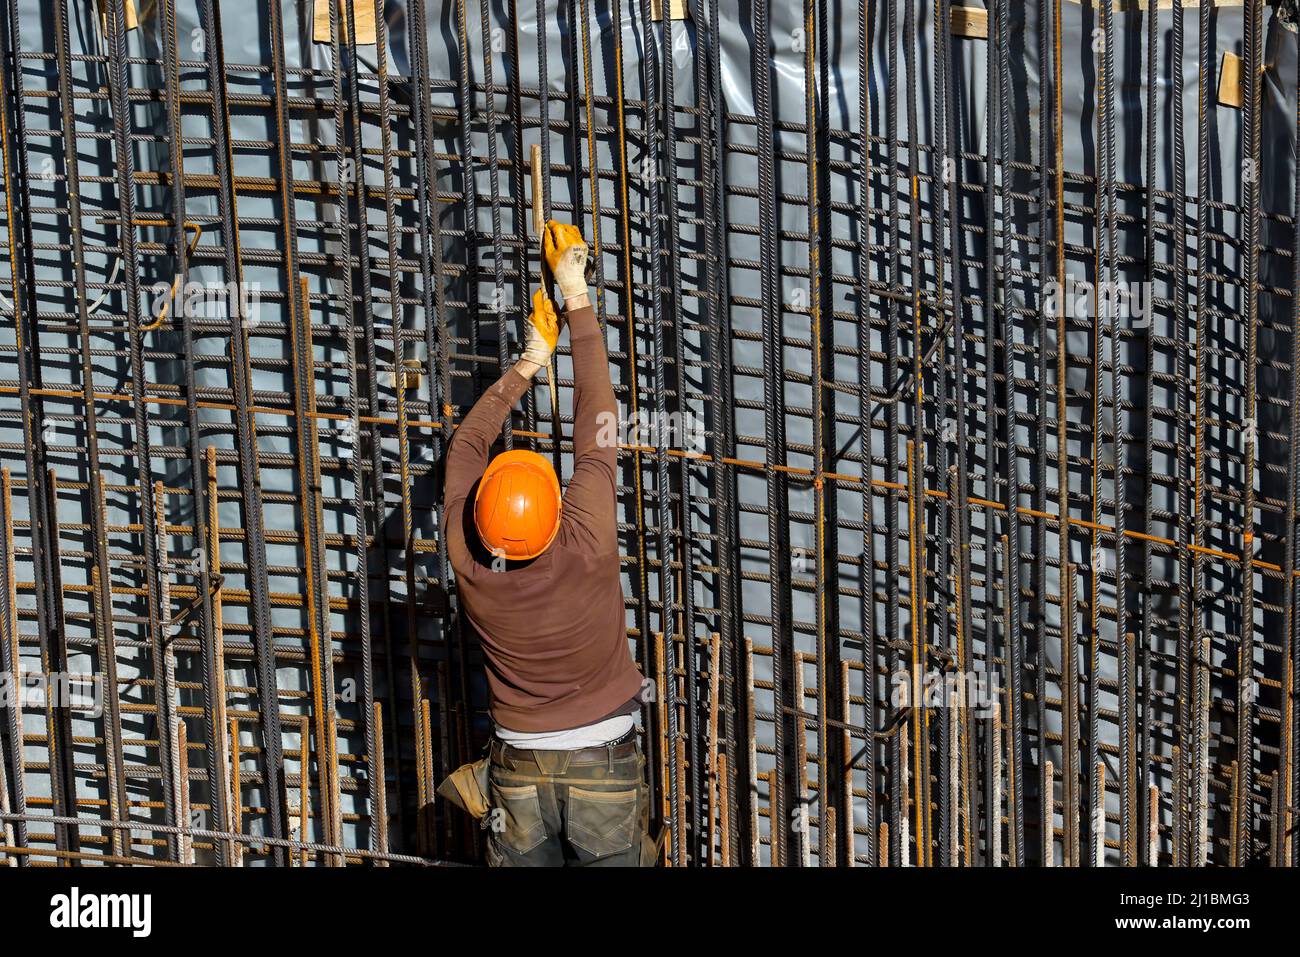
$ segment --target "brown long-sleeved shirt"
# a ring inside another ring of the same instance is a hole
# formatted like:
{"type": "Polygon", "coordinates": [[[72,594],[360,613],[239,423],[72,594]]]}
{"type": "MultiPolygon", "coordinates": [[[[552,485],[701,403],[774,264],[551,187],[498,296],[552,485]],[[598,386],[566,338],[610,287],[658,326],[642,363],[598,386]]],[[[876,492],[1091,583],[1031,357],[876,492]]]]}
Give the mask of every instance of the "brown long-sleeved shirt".
{"type": "Polygon", "coordinates": [[[585,725],[615,714],[640,691],[642,678],[629,653],[619,564],[616,517],[616,442],[597,443],[606,416],[617,417],[604,340],[591,306],[568,312],[575,385],[574,470],[564,492],[560,528],[550,548],[533,561],[506,563],[505,570],[493,571],[492,557],[479,540],[473,518],[473,492],[488,463],[490,449],[504,419],[529,386],[527,380],[512,369],[489,388],[458,427],[448,453],[445,478],[444,529],[464,614],[480,637],[485,654],[494,721],[510,730],[524,732],[558,731],[585,725]]]}

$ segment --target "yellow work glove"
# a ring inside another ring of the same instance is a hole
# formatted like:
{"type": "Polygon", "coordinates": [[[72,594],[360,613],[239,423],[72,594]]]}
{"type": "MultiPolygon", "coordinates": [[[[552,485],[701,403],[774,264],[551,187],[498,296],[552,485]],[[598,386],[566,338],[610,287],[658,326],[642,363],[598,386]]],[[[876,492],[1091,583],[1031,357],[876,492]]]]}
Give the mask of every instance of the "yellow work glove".
{"type": "Polygon", "coordinates": [[[559,323],[554,305],[544,290],[539,288],[532,297],[533,309],[529,316],[526,326],[526,341],[522,358],[535,363],[539,366],[546,366],[555,350],[559,335],[559,323]]]}
{"type": "Polygon", "coordinates": [[[546,225],[542,239],[545,258],[565,300],[588,292],[585,269],[588,255],[588,247],[579,229],[575,226],[551,220],[546,225]]]}

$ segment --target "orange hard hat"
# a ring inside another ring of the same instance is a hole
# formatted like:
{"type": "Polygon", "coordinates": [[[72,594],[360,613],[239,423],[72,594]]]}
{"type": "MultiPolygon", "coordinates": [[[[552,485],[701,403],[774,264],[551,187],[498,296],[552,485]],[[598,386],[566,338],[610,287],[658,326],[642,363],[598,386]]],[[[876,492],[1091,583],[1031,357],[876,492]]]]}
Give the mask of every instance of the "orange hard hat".
{"type": "Polygon", "coordinates": [[[502,453],[492,460],[479,483],[474,506],[475,526],[484,545],[494,554],[513,560],[527,560],[541,555],[550,545],[559,530],[562,503],[560,483],[552,465],[544,456],[532,451],[520,449],[502,453]]]}

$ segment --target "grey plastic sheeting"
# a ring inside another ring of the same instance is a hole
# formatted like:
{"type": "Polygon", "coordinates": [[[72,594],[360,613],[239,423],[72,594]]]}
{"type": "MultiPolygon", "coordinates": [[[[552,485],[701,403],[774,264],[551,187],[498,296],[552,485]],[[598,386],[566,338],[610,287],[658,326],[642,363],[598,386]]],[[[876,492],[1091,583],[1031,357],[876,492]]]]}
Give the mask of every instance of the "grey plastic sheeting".
{"type": "MultiPolygon", "coordinates": [[[[1263,208],[1288,215],[1292,207],[1296,35],[1269,13],[1265,31],[1263,208]]],[[[1064,156],[1070,172],[1094,174],[1096,78],[1090,54],[1093,14],[1075,4],[1064,4],[1064,156]]],[[[1125,183],[1142,184],[1145,118],[1143,17],[1123,12],[1116,17],[1115,68],[1119,85],[1115,118],[1118,178],[1125,183]]],[[[1039,117],[1035,4],[1012,3],[1011,76],[1015,107],[1012,114],[1018,160],[1033,161],[1037,151],[1039,117]]],[[[823,93],[823,122],[838,130],[859,130],[858,8],[848,2],[832,4],[831,88],[823,93]]],[[[772,57],[773,97],[778,122],[803,123],[805,106],[803,55],[796,40],[803,26],[798,4],[774,4],[772,57]]],[[[753,115],[751,5],[726,3],[721,15],[722,96],[730,114],[753,115]]],[[[980,153],[987,147],[985,107],[988,101],[985,41],[962,39],[955,42],[960,73],[962,147],[980,153]]],[[[227,63],[270,64],[264,3],[228,3],[222,5],[227,63]]],[[[1216,196],[1231,197],[1240,193],[1240,111],[1218,106],[1211,128],[1217,131],[1210,149],[1216,196]]],[[[434,80],[455,81],[459,62],[455,3],[429,4],[429,43],[434,80]]],[[[1188,190],[1195,189],[1198,159],[1196,151],[1197,88],[1196,7],[1184,11],[1188,39],[1182,64],[1188,190]]],[[[312,66],[326,77],[331,69],[329,46],[304,42],[310,29],[310,5],[284,0],[288,67],[312,66]]],[[[581,88],[582,77],[566,75],[566,15],[548,12],[546,37],[553,116],[563,116],[567,92],[581,88]]],[[[672,51],[677,104],[694,105],[697,25],[693,20],[674,24],[672,51]]],[[[727,126],[726,182],[729,188],[756,187],[754,159],[735,148],[754,145],[755,126],[734,121],[727,126]]],[[[1169,65],[1160,63],[1156,188],[1169,190],[1173,184],[1169,65]]],[[[622,24],[626,96],[643,96],[639,3],[624,2],[622,24]]],[[[889,96],[907,93],[888,89],[883,10],[877,3],[872,61],[873,133],[883,137],[884,105],[889,96]]],[[[761,378],[736,375],[736,433],[741,436],[763,435],[761,378]]],[[[520,66],[524,88],[538,85],[536,3],[519,3],[520,66]]],[[[21,0],[25,50],[54,50],[51,17],[42,0],[21,0]]],[[[460,190],[458,130],[449,124],[441,128],[439,188],[460,190]]],[[[593,83],[597,97],[614,96],[608,24],[601,8],[593,83]]],[[[1216,60],[1224,50],[1240,51],[1241,19],[1238,9],[1215,8],[1213,41],[1216,60]]],[[[786,241],[781,252],[783,300],[796,300],[806,245],[786,241]]],[[[1142,259],[1141,201],[1135,193],[1122,193],[1121,208],[1140,222],[1121,229],[1122,253],[1142,259]]],[[[392,26],[390,71],[401,76],[409,72],[401,2],[388,3],[392,26]]],[[[232,116],[232,136],[247,140],[275,139],[266,117],[237,110],[232,116]]],[[[238,151],[236,173],[247,176],[275,176],[273,152],[238,151]]],[[[272,261],[263,269],[250,269],[248,278],[263,283],[264,308],[283,308],[271,293],[282,290],[279,265],[272,261]]],[[[918,65],[927,73],[934,62],[931,3],[921,5],[918,65]]],[[[753,197],[731,193],[726,210],[730,224],[758,224],[758,209],[753,197]]],[[[919,85],[921,143],[932,143],[933,78],[927,74],[919,85]]],[[[294,142],[332,142],[332,122],[311,124],[294,115],[292,129],[294,142]]],[[[733,297],[757,297],[760,293],[756,269],[734,267],[728,276],[733,297]]],[[[274,229],[245,228],[239,236],[244,250],[277,251],[279,239],[274,229]]],[[[101,142],[94,151],[83,151],[83,176],[114,173],[110,147],[101,142]]],[[[98,52],[98,33],[83,14],[73,28],[72,53],[98,52]]],[[[132,55],[158,57],[157,36],[149,23],[127,36],[132,55]]],[[[778,193],[802,194],[805,173],[796,163],[778,163],[778,193]]],[[[735,365],[762,368],[761,343],[740,337],[732,345],[735,365]]],[[[744,608],[765,615],[769,602],[766,584],[746,579],[741,597],[744,608]]],[[[795,233],[806,230],[806,208],[800,203],[778,202],[780,226],[795,233]]],[[[240,220],[276,215],[274,199],[240,195],[240,220]]],[[[733,333],[759,330],[758,309],[735,305],[726,318],[733,333]]],[[[854,176],[830,176],[833,203],[861,203],[854,176]]],[[[759,260],[756,236],[731,232],[728,252],[736,259],[759,260]]],[[[85,125],[111,129],[107,103],[78,101],[85,125]]],[[[743,511],[738,529],[742,538],[762,540],[767,536],[765,516],[743,511]]],[[[641,162],[640,111],[629,108],[629,165],[641,162]]],[[[573,200],[572,179],[556,174],[550,182],[553,206],[561,209],[573,200]]],[[[856,307],[854,283],[838,280],[832,290],[834,308],[851,312],[856,307]]],[[[603,230],[614,236],[616,203],[611,182],[602,183],[603,230]]],[[[764,502],[762,477],[738,477],[741,502],[764,502]]],[[[70,261],[40,258],[41,278],[73,279],[70,261]]],[[[165,209],[170,198],[160,189],[143,189],[136,198],[139,210],[165,209]]],[[[189,174],[214,172],[210,152],[196,148],[185,158],[189,174]]],[[[202,35],[190,5],[179,10],[178,35],[184,40],[202,35]]],[[[45,371],[47,386],[80,376],[73,356],[62,373],[53,359],[45,371]]],[[[1267,256],[1263,265],[1270,282],[1289,286],[1287,262],[1267,256]]],[[[254,89],[269,92],[269,73],[231,80],[232,93],[254,89]]],[[[811,522],[792,520],[791,546],[809,548],[813,543],[811,522]]],[[[793,597],[795,621],[812,621],[812,593],[800,590],[793,597]]],[[[802,154],[806,145],[801,131],[778,133],[777,149],[802,154]]],[[[132,65],[133,86],[162,86],[155,67],[132,65]]],[[[811,490],[790,487],[791,513],[812,512],[811,490]]],[[[553,162],[574,162],[565,137],[553,130],[550,145],[553,162]]],[[[467,25],[470,50],[482,50],[477,4],[471,4],[467,25]]],[[[1261,391],[1286,392],[1286,373],[1262,370],[1261,391]]],[[[224,281],[219,261],[191,267],[192,279],[224,281]]],[[[790,444],[811,441],[810,422],[791,418],[788,437],[790,444]]],[[[829,272],[850,276],[856,268],[854,256],[838,249],[829,272]]],[[[715,517],[701,504],[691,516],[698,532],[716,532],[715,517]]],[[[498,104],[498,146],[503,157],[511,155],[502,97],[498,104]]],[[[692,146],[682,142],[678,160],[681,174],[699,174],[692,146]]],[[[436,84],[435,106],[458,106],[453,82],[436,84]]],[[[290,435],[263,437],[261,450],[292,453],[290,435]]],[[[483,260],[481,298],[489,294],[491,242],[475,251],[483,260]]],[[[1263,232],[1265,243],[1290,244],[1291,230],[1275,224],[1263,232]]],[[[765,553],[744,551],[744,571],[767,572],[765,553]]],[[[1286,409],[1267,410],[1260,429],[1285,429],[1286,409]]],[[[1282,318],[1286,305],[1280,299],[1262,297],[1263,318],[1282,318]]],[[[190,196],[188,212],[216,216],[215,201],[190,196]]],[[[710,360],[700,333],[689,332],[688,348],[701,363],[710,360]]],[[[124,522],[134,515],[131,502],[110,504],[109,521],[124,522]]],[[[463,227],[463,208],[443,208],[443,224],[453,231],[463,227]]],[[[487,155],[484,124],[476,122],[471,140],[475,156],[487,155]]],[[[843,602],[841,628],[858,629],[856,602],[843,602]]],[[[702,243],[693,226],[685,222],[680,229],[683,248],[698,249],[702,243]]],[[[1160,12],[1161,50],[1169,56],[1171,13],[1160,12]]],[[[295,550],[268,545],[270,565],[289,563],[295,550]]],[[[316,236],[304,233],[299,242],[304,253],[330,251],[316,236]]],[[[166,168],[166,155],[136,155],[138,168],[166,168]]],[[[444,250],[448,263],[464,262],[466,252],[449,236],[444,250]]],[[[491,237],[490,208],[480,201],[477,233],[491,237]]],[[[1231,236],[1241,233],[1235,215],[1224,212],[1217,228],[1231,236]]],[[[786,312],[786,334],[806,337],[806,323],[786,312]]],[[[682,283],[692,290],[701,282],[695,263],[685,263],[682,283]]],[[[483,323],[480,353],[496,355],[490,323],[483,323]]],[[[237,503],[222,504],[222,525],[241,523],[237,503]]],[[[170,485],[187,477],[186,461],[168,462],[170,485]]],[[[599,147],[600,167],[614,170],[610,142],[603,137],[599,147]]],[[[150,369],[159,381],[181,382],[179,367],[150,369]]],[[[161,131],[164,118],[159,104],[141,104],[137,116],[152,115],[161,131]]],[[[763,458],[763,448],[741,441],[735,453],[742,458],[763,458]]],[[[1095,238],[1073,222],[1067,240],[1090,245],[1095,238]]],[[[480,197],[490,195],[490,172],[479,165],[477,186],[480,197]]],[[[688,295],[681,300],[687,318],[700,320],[698,299],[688,295]]],[[[808,390],[787,386],[790,405],[807,405],[808,390]]],[[[466,315],[452,311],[452,332],[467,335],[466,315]]],[[[851,494],[840,497],[842,516],[861,510],[851,494]]],[[[633,221],[633,243],[645,243],[644,218],[633,221]]],[[[605,275],[618,276],[618,261],[608,253],[602,265],[605,275]]],[[[301,160],[294,165],[299,174],[330,178],[301,160]]],[[[455,402],[469,401],[468,382],[457,379],[455,402]]],[[[695,599],[716,606],[716,597],[706,582],[695,599]]],[[[493,6],[493,24],[506,25],[506,4],[493,6]]],[[[110,201],[114,183],[86,185],[110,201]]],[[[744,632],[761,644],[765,627],[747,624],[744,632]]],[[[883,259],[876,256],[874,282],[887,281],[883,259]]],[[[787,351],[790,372],[807,373],[796,365],[803,353],[787,351]]],[[[760,744],[771,745],[771,725],[759,723],[760,744]]],[[[1017,232],[1036,235],[1036,222],[1016,221],[1017,232]]],[[[381,170],[367,167],[367,182],[382,187],[381,170]]],[[[278,390],[284,387],[278,375],[254,386],[278,390]]],[[[984,168],[970,163],[962,175],[979,180],[984,168]]],[[[811,634],[798,635],[799,650],[812,651],[811,634]]],[[[905,137],[905,110],[900,99],[898,136],[905,137]]],[[[59,223],[43,222],[37,232],[60,233],[59,223]]],[[[1230,273],[1240,265],[1230,259],[1219,263],[1219,272],[1230,273]]],[[[837,158],[852,158],[838,139],[832,149],[837,158]]],[[[1175,571],[1157,563],[1156,577],[1170,579],[1175,571]]],[[[982,223],[984,211],[967,207],[969,220],[982,223]]],[[[109,274],[113,264],[106,259],[88,264],[109,274]]],[[[1279,345],[1262,333],[1261,354],[1279,345]]],[[[1047,536],[1048,558],[1055,559],[1056,535],[1047,536]]],[[[507,284],[506,303],[517,309],[513,284],[507,284]]],[[[525,112],[536,117],[537,101],[525,97],[525,112]]],[[[206,136],[206,126],[198,121],[187,135],[206,136]]],[[[1071,336],[1070,348],[1086,352],[1088,344],[1071,336]]],[[[512,222],[507,196],[505,230],[523,226],[512,222]]],[[[481,122],[485,102],[479,95],[473,108],[481,122]]],[[[1228,406],[1222,416],[1229,424],[1240,411],[1228,406]]],[[[376,323],[390,322],[381,304],[376,311],[376,323]]],[[[633,195],[643,209],[645,193],[634,184],[633,195]]],[[[15,429],[6,422],[3,439],[15,441],[15,429]]],[[[398,211],[402,225],[412,226],[410,211],[398,211]]],[[[449,289],[452,300],[464,300],[464,289],[449,289]]],[[[854,374],[852,366],[833,370],[843,378],[854,374]]],[[[767,659],[760,659],[758,678],[766,678],[767,659]]],[[[503,82],[505,63],[497,61],[497,82],[503,82]]],[[[497,184],[505,196],[510,180],[503,175],[497,184]]],[[[883,523],[883,503],[876,503],[876,521],[883,523]]],[[[1025,175],[1017,187],[1032,188],[1033,179],[1025,175]]],[[[1240,301],[1222,303],[1228,311],[1241,309],[1240,301]]],[[[12,345],[12,333],[6,325],[2,343],[12,345]]],[[[475,54],[474,76],[481,78],[481,61],[475,54]]],[[[1177,502],[1156,502],[1158,508],[1176,509],[1177,502]]],[[[849,439],[853,430],[842,425],[841,442],[849,439]]],[[[1028,462],[1022,460],[1022,480],[1029,481],[1028,462]]],[[[295,680],[296,670],[281,674],[287,684],[295,680]]],[[[692,385],[699,391],[703,383],[692,370],[692,385]]],[[[1236,441],[1225,434],[1211,436],[1211,441],[1236,441]]],[[[1161,262],[1170,262],[1169,248],[1160,249],[1161,262]]],[[[1140,369],[1143,357],[1133,354],[1129,360],[1140,369]]],[[[704,401],[696,400],[697,414],[706,414],[704,401]]],[[[1033,547],[1028,528],[1021,547],[1033,547]]],[[[968,289],[976,289],[976,277],[967,277],[968,289]]],[[[1032,270],[1035,262],[1027,259],[1020,267],[1032,270]]],[[[847,532],[841,546],[854,547],[847,532]]],[[[432,538],[432,527],[416,533],[432,538]]],[[[224,376],[210,384],[226,387],[224,376]]],[[[1156,469],[1170,467],[1157,457],[1156,469]]],[[[258,348],[273,348],[259,337],[258,348]]],[[[879,433],[875,452],[883,455],[879,433]]],[[[34,156],[43,148],[33,139],[34,156]]],[[[130,381],[124,365],[121,380],[130,381]]],[[[274,355],[288,360],[287,350],[274,355]]]]}

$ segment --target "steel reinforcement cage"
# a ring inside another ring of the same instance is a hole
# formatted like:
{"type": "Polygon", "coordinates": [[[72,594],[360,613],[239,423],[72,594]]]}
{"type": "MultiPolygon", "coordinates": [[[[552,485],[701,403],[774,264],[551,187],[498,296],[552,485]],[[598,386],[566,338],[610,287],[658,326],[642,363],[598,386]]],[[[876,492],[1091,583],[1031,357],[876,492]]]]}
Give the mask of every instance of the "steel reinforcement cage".
{"type": "MultiPolygon", "coordinates": [[[[0,859],[9,863],[374,864],[481,860],[482,831],[434,793],[444,774],[479,755],[490,731],[481,656],[460,616],[440,525],[440,467],[455,424],[513,357],[540,267],[533,209],[579,224],[595,250],[592,279],[620,405],[620,527],[629,641],[647,682],[641,722],[662,859],[674,865],[1294,864],[1297,499],[1300,489],[1296,36],[1292,3],[1132,2],[649,0],[5,0],[0,15],[0,311],[0,672],[0,859]]],[[[552,381],[540,376],[501,438],[571,464],[572,374],[563,338],[552,381]]]]}

